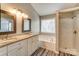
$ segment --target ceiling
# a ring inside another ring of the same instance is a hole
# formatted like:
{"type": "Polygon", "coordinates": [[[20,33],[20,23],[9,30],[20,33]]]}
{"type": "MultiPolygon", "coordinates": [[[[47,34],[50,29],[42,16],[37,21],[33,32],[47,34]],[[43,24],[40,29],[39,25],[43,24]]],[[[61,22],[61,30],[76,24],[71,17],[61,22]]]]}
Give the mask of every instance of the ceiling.
{"type": "Polygon", "coordinates": [[[56,12],[58,10],[60,10],[68,8],[74,7],[79,5],[78,3],[31,3],[32,6],[40,16],[45,15],[52,14],[56,12]]]}

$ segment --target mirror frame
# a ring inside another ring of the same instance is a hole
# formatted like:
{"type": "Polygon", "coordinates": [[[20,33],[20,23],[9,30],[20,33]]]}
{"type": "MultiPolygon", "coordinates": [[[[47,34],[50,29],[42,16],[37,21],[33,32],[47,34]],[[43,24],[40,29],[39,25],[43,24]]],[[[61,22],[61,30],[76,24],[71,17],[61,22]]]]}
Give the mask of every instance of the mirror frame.
{"type": "MultiPolygon", "coordinates": [[[[5,32],[0,32],[0,36],[1,35],[9,34],[16,33],[16,17],[15,16],[17,15],[13,15],[7,11],[0,9],[0,14],[3,13],[8,15],[11,16],[14,24],[14,28],[13,29],[15,30],[11,31],[5,32]]],[[[0,17],[1,17],[1,16],[0,15],[0,17]]]]}
{"type": "Polygon", "coordinates": [[[32,19],[28,18],[25,19],[29,20],[30,24],[29,25],[29,30],[24,30],[24,22],[25,18],[23,16],[22,19],[22,32],[31,32],[31,20],[32,19]]]}

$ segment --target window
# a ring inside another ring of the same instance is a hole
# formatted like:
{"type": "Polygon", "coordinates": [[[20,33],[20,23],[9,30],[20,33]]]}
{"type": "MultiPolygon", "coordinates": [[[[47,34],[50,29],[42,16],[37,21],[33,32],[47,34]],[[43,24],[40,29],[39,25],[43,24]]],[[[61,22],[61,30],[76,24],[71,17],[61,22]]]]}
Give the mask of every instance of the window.
{"type": "Polygon", "coordinates": [[[41,22],[41,32],[51,33],[55,33],[55,18],[51,19],[42,19],[41,22]]]}
{"type": "Polygon", "coordinates": [[[22,31],[25,32],[31,31],[31,19],[23,18],[23,23],[22,21],[23,25],[22,28],[23,26],[22,31]]]}

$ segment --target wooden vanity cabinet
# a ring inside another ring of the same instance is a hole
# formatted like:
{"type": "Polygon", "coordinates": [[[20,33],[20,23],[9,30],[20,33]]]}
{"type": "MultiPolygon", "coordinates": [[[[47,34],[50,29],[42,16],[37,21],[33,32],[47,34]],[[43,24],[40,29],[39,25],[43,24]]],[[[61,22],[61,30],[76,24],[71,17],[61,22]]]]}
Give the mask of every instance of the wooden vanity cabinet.
{"type": "Polygon", "coordinates": [[[34,36],[29,38],[28,38],[24,40],[13,43],[5,46],[6,47],[1,47],[0,50],[0,56],[31,56],[39,46],[38,43],[39,45],[38,36],[34,36]]]}
{"type": "Polygon", "coordinates": [[[35,36],[28,39],[28,56],[29,56],[35,52],[36,50],[36,48],[37,50],[39,46],[38,43],[39,45],[38,36],[35,36]]]}
{"type": "Polygon", "coordinates": [[[20,41],[12,44],[8,46],[8,56],[27,56],[27,48],[28,50],[27,45],[27,38],[26,40],[20,41]]]}

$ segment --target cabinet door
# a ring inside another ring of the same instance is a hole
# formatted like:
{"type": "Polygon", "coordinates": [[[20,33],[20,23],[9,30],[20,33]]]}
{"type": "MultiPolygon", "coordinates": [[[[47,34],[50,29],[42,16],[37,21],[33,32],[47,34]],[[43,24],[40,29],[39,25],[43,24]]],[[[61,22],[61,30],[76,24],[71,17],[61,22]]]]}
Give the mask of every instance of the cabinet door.
{"type": "Polygon", "coordinates": [[[38,36],[34,36],[32,40],[32,53],[35,52],[35,51],[38,47],[38,42],[39,44],[38,40],[38,36]]]}
{"type": "Polygon", "coordinates": [[[28,41],[28,55],[29,57],[32,53],[32,38],[29,38],[28,41]]]}
{"type": "Polygon", "coordinates": [[[22,47],[18,48],[17,48],[12,51],[8,53],[8,56],[24,56],[26,54],[23,53],[24,51],[22,47]]]}
{"type": "Polygon", "coordinates": [[[74,34],[73,36],[74,26],[73,28],[74,24],[74,19],[71,18],[73,17],[63,17],[65,18],[61,18],[60,21],[60,47],[63,48],[73,48],[73,44],[74,34]]]}
{"type": "Polygon", "coordinates": [[[8,52],[8,56],[19,56],[20,54],[19,55],[19,50],[17,49],[12,50],[14,51],[8,52]]]}
{"type": "Polygon", "coordinates": [[[28,39],[27,39],[25,40],[24,41],[24,46],[25,52],[25,56],[28,56],[28,39]]]}
{"type": "Polygon", "coordinates": [[[21,48],[18,48],[16,52],[17,52],[16,55],[17,56],[25,56],[25,48],[23,47],[19,47],[21,48]]]}
{"type": "Polygon", "coordinates": [[[28,45],[28,40],[26,39],[27,40],[23,40],[21,43],[21,48],[22,46],[21,50],[20,48],[21,56],[27,56],[28,54],[28,47],[27,43],[28,45]]]}
{"type": "Polygon", "coordinates": [[[7,46],[5,47],[1,47],[0,50],[0,56],[7,56],[7,46]]]}
{"type": "Polygon", "coordinates": [[[21,43],[19,42],[15,42],[17,43],[14,43],[10,45],[8,45],[8,56],[20,56],[20,52],[21,46],[20,48],[21,43]]]}
{"type": "Polygon", "coordinates": [[[27,55],[27,40],[22,40],[24,41],[17,42],[8,46],[8,55],[11,56],[23,56],[27,55]]]}
{"type": "Polygon", "coordinates": [[[38,36],[35,36],[35,50],[38,49],[39,45],[39,41],[38,36]]]}
{"type": "Polygon", "coordinates": [[[32,54],[35,50],[35,37],[32,37],[32,54]]]}

